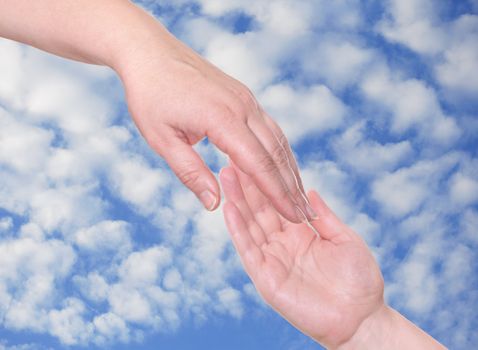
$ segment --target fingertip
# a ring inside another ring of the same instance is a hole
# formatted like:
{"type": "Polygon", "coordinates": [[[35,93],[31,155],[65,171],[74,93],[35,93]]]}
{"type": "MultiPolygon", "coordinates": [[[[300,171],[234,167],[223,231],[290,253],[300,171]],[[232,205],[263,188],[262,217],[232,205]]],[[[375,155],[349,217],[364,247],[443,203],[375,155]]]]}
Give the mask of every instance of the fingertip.
{"type": "Polygon", "coordinates": [[[191,145],[176,137],[169,136],[168,141],[168,147],[167,151],[162,152],[163,156],[180,181],[193,192],[203,205],[206,210],[211,211],[216,210],[220,203],[220,186],[215,176],[207,166],[197,152],[193,149],[191,145]]]}
{"type": "Polygon", "coordinates": [[[214,211],[219,206],[220,202],[220,196],[216,193],[215,193],[208,189],[206,189],[198,194],[197,196],[207,211],[214,211]]]}
{"type": "Polygon", "coordinates": [[[311,205],[316,212],[319,217],[327,213],[324,212],[324,207],[326,207],[325,203],[317,191],[313,190],[310,190],[307,192],[307,196],[311,205]]]}
{"type": "Polygon", "coordinates": [[[307,192],[311,204],[318,213],[318,220],[311,222],[314,228],[320,233],[321,237],[336,242],[341,242],[354,239],[354,235],[349,227],[341,221],[333,211],[329,207],[317,191],[313,190],[307,192]]]}
{"type": "Polygon", "coordinates": [[[212,172],[205,166],[202,170],[201,168],[202,173],[198,175],[198,179],[193,183],[185,183],[196,195],[202,204],[205,209],[209,211],[214,211],[219,207],[221,200],[221,194],[220,187],[218,181],[212,172]]]}
{"type": "Polygon", "coordinates": [[[306,192],[307,199],[310,201],[308,202],[317,201],[320,197],[317,192],[318,191],[312,190],[310,190],[306,192]]]}

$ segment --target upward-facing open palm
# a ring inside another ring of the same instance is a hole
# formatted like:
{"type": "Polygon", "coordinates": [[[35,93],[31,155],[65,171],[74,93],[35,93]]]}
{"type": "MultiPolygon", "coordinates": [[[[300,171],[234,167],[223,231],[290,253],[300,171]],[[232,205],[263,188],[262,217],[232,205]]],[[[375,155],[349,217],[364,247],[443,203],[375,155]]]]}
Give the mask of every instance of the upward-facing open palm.
{"type": "Polygon", "coordinates": [[[335,216],[315,191],[309,192],[309,199],[319,218],[312,222],[313,227],[320,234],[320,238],[308,224],[293,224],[282,218],[257,188],[248,176],[235,168],[229,167],[222,170],[221,179],[227,202],[224,207],[226,222],[235,246],[246,270],[259,292],[268,304],[299,329],[326,346],[335,347],[347,341],[356,332],[362,321],[383,305],[383,280],[377,264],[363,240],[335,216]]]}

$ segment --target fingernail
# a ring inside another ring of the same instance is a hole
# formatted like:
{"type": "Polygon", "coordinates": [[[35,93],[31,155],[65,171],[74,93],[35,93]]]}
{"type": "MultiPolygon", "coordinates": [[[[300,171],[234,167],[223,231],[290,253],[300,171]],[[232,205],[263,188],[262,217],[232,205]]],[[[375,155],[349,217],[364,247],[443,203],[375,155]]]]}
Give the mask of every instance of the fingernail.
{"type": "Polygon", "coordinates": [[[207,210],[211,211],[215,208],[217,201],[217,197],[209,190],[205,190],[199,194],[199,198],[203,205],[207,210]]]}
{"type": "Polygon", "coordinates": [[[308,216],[310,220],[316,220],[318,217],[317,213],[316,213],[308,202],[306,202],[305,206],[308,216]]]}

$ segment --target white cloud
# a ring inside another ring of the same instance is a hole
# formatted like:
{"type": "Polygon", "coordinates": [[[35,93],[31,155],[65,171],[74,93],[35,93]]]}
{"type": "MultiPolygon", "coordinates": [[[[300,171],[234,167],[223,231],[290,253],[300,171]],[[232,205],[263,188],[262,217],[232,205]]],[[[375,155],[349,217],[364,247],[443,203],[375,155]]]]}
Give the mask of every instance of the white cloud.
{"type": "Polygon", "coordinates": [[[12,168],[17,171],[22,172],[37,170],[43,166],[50,152],[49,147],[53,137],[52,132],[39,127],[33,126],[10,115],[7,111],[0,107],[0,140],[2,147],[0,147],[0,165],[5,165],[12,168]]]}
{"type": "Polygon", "coordinates": [[[461,132],[455,120],[443,112],[434,89],[426,85],[424,81],[413,79],[404,79],[393,75],[386,66],[379,66],[364,79],[361,85],[362,90],[366,97],[370,99],[378,105],[384,107],[388,113],[392,114],[391,127],[392,131],[397,134],[401,134],[411,129],[418,130],[423,139],[441,144],[448,145],[454,142],[460,136],[461,132]]]}
{"type": "Polygon", "coordinates": [[[100,125],[104,125],[112,114],[111,105],[90,90],[91,77],[95,77],[96,81],[105,81],[112,78],[113,71],[102,67],[96,66],[79,65],[50,55],[46,55],[38,50],[23,47],[7,40],[2,40],[0,44],[2,48],[2,59],[0,66],[2,81],[0,88],[0,99],[7,100],[16,110],[27,112],[27,116],[36,122],[49,121],[57,123],[63,130],[75,134],[91,131],[100,125]]]}
{"type": "Polygon", "coordinates": [[[478,181],[471,177],[465,175],[461,173],[456,173],[450,180],[450,195],[452,202],[461,206],[466,206],[475,203],[478,199],[478,181]]]}
{"type": "Polygon", "coordinates": [[[0,242],[0,278],[4,281],[16,282],[20,279],[30,275],[43,274],[53,274],[61,277],[67,274],[75,260],[75,255],[71,247],[61,241],[53,240],[38,242],[28,238],[7,240],[0,242]],[[19,271],[26,276],[20,276],[19,271]]]}
{"type": "Polygon", "coordinates": [[[281,83],[282,84],[271,85],[259,96],[259,100],[267,112],[278,121],[290,141],[294,142],[305,136],[335,129],[342,125],[347,112],[346,106],[324,85],[316,85],[306,89],[295,89],[291,86],[281,83]]]}
{"type": "Polygon", "coordinates": [[[476,40],[478,33],[478,16],[474,15],[463,15],[455,21],[452,25],[453,40],[444,51],[444,59],[438,61],[435,67],[437,78],[443,85],[449,89],[468,94],[471,97],[478,92],[478,47],[476,44],[476,40]]]}
{"type": "Polygon", "coordinates": [[[301,168],[302,177],[306,190],[311,189],[317,190],[327,203],[330,208],[344,221],[349,221],[354,215],[355,211],[353,207],[354,199],[354,194],[348,174],[344,171],[335,163],[331,161],[322,161],[320,162],[309,162],[306,167],[301,168]]]}
{"type": "Polygon", "coordinates": [[[128,252],[131,248],[131,243],[128,223],[124,221],[114,221],[106,220],[87,228],[79,230],[75,235],[75,242],[80,248],[94,252],[107,251],[116,251],[119,253],[123,253],[128,252]]]}
{"type": "Polygon", "coordinates": [[[232,316],[236,318],[241,318],[244,312],[240,299],[240,292],[235,289],[228,287],[217,292],[218,301],[217,308],[221,311],[229,313],[232,316]]]}
{"type": "Polygon", "coordinates": [[[412,249],[412,252],[405,261],[400,264],[395,274],[401,291],[400,296],[403,300],[400,304],[404,306],[409,310],[418,313],[427,313],[432,311],[437,301],[439,290],[439,281],[436,275],[432,271],[433,265],[433,260],[439,252],[439,243],[432,244],[430,241],[417,243],[412,249]]]}
{"type": "Polygon", "coordinates": [[[226,229],[221,212],[219,210],[211,213],[201,211],[197,213],[193,220],[194,225],[194,229],[196,233],[191,239],[191,243],[187,248],[187,252],[181,262],[184,266],[183,278],[206,290],[211,290],[224,287],[227,274],[231,273],[231,268],[235,268],[232,261],[230,256],[225,256],[227,249],[231,245],[226,229]]]}
{"type": "Polygon", "coordinates": [[[0,233],[6,232],[12,229],[13,227],[13,219],[10,217],[4,217],[0,219],[0,233]]]}
{"type": "Polygon", "coordinates": [[[447,32],[437,25],[435,16],[435,5],[433,1],[429,0],[390,0],[386,6],[389,10],[390,16],[385,19],[379,24],[378,29],[387,39],[407,45],[412,49],[421,53],[433,54],[441,51],[446,44],[447,32]]]}
{"type": "Polygon", "coordinates": [[[213,63],[230,75],[244,83],[253,91],[258,91],[269,83],[278,73],[277,68],[269,62],[267,52],[261,51],[250,50],[250,46],[257,47],[262,38],[257,38],[254,34],[244,33],[246,34],[235,35],[223,32],[209,40],[204,50],[204,55],[213,63]]]}
{"type": "Polygon", "coordinates": [[[163,284],[166,289],[171,290],[175,290],[181,287],[183,283],[183,280],[181,275],[179,271],[175,268],[172,268],[167,271],[166,271],[165,275],[163,279],[163,284]]]}
{"type": "Polygon", "coordinates": [[[340,168],[337,164],[331,161],[323,161],[317,162],[311,161],[305,167],[301,169],[302,178],[306,189],[313,189],[317,191],[327,204],[337,215],[341,220],[349,225],[370,244],[374,245],[379,237],[379,224],[365,212],[361,212],[361,204],[356,197],[356,191],[351,184],[353,180],[349,173],[340,168]]]}
{"type": "MultiPolygon", "coordinates": [[[[226,72],[248,85],[253,91],[258,92],[268,85],[281,74],[280,67],[287,57],[291,55],[297,56],[297,48],[307,41],[314,29],[321,28],[335,28],[346,31],[358,27],[362,22],[361,13],[357,1],[337,1],[333,3],[322,1],[238,1],[234,0],[222,1],[199,0],[202,12],[213,17],[219,17],[234,12],[240,11],[252,16],[257,24],[251,32],[235,34],[230,33],[228,28],[221,27],[210,19],[196,18],[185,22],[180,35],[194,47],[204,53],[206,57],[226,72]]],[[[337,73],[347,71],[352,73],[354,64],[359,65],[366,60],[361,50],[352,45],[345,44],[336,46],[336,53],[340,55],[347,54],[348,58],[343,58],[341,63],[322,55],[337,73]]],[[[313,58],[309,65],[323,64],[313,58]]],[[[307,57],[314,56],[307,52],[307,57]]],[[[345,79],[345,72],[340,75],[345,79]]]]}
{"type": "Polygon", "coordinates": [[[426,187],[426,179],[422,178],[420,182],[406,171],[399,171],[396,173],[387,175],[374,182],[372,190],[372,197],[381,204],[383,210],[392,216],[400,217],[405,215],[412,211],[417,209],[426,198],[428,191],[426,187]]]}
{"type": "Polygon", "coordinates": [[[53,189],[49,189],[36,193],[32,195],[30,213],[31,219],[47,231],[51,231],[62,228],[64,233],[68,233],[71,229],[84,226],[98,218],[103,209],[103,202],[92,193],[96,186],[72,186],[53,189]]]}
{"type": "Polygon", "coordinates": [[[152,168],[141,159],[136,159],[124,159],[123,161],[115,163],[110,175],[113,188],[121,198],[147,212],[154,210],[158,206],[153,204],[161,198],[161,189],[169,183],[169,174],[162,170],[152,168]]]}
{"type": "Polygon", "coordinates": [[[268,33],[262,32],[252,32],[236,34],[232,34],[226,29],[219,26],[212,21],[200,18],[185,23],[180,36],[192,46],[202,53],[206,58],[226,73],[241,81],[253,91],[257,92],[266,86],[279,74],[278,67],[278,59],[277,52],[281,52],[287,49],[283,40],[271,41],[268,33]],[[256,50],[250,50],[251,46],[257,48],[256,50]],[[263,44],[268,42],[268,46],[263,44]]]}
{"type": "Polygon", "coordinates": [[[141,294],[138,290],[130,288],[121,284],[116,284],[111,287],[108,297],[108,300],[112,311],[127,321],[132,322],[146,324],[150,324],[154,318],[152,314],[151,306],[146,297],[141,294]]]}
{"type": "Polygon", "coordinates": [[[121,162],[126,155],[121,153],[121,147],[132,138],[126,127],[111,126],[89,134],[77,139],[72,138],[68,138],[69,143],[67,147],[63,148],[54,148],[46,162],[45,167],[46,175],[51,179],[57,183],[80,183],[91,182],[95,180],[95,176],[109,170],[116,162],[121,162]]]}
{"type": "Polygon", "coordinates": [[[49,314],[49,332],[53,335],[58,337],[63,344],[72,345],[80,343],[85,343],[91,336],[93,330],[91,324],[85,323],[82,315],[85,311],[84,306],[81,300],[74,298],[70,298],[64,301],[65,307],[59,310],[51,310],[49,314]]]}
{"type": "Polygon", "coordinates": [[[337,138],[333,144],[337,158],[341,160],[356,171],[360,173],[369,174],[375,174],[383,171],[392,170],[401,162],[409,158],[413,153],[412,147],[409,141],[403,141],[396,143],[381,144],[375,141],[368,139],[364,134],[364,130],[366,125],[364,120],[355,124],[348,128],[341,136],[337,138]]]}
{"type": "Polygon", "coordinates": [[[349,29],[357,27],[362,22],[360,10],[358,3],[354,0],[346,0],[336,1],[332,3],[324,0],[319,1],[315,0],[303,1],[299,3],[290,0],[276,1],[272,1],[262,0],[258,1],[244,0],[227,0],[218,2],[214,0],[199,0],[203,12],[208,15],[215,16],[221,16],[233,11],[242,11],[253,16],[262,24],[270,30],[275,32],[280,35],[301,35],[303,32],[312,27],[332,25],[341,28],[349,29]],[[333,16],[334,20],[330,20],[333,16]]]}
{"type": "Polygon", "coordinates": [[[447,281],[447,287],[446,292],[453,297],[459,297],[459,293],[465,292],[468,287],[467,281],[468,277],[474,273],[472,266],[473,266],[473,255],[471,249],[465,245],[458,244],[454,249],[450,249],[448,255],[444,261],[444,269],[443,276],[445,281],[447,281]]]}
{"type": "Polygon", "coordinates": [[[426,56],[431,62],[438,80],[448,90],[466,94],[468,98],[472,98],[474,93],[478,92],[478,58],[478,49],[475,43],[478,30],[478,16],[470,14],[463,14],[453,20],[441,19],[440,12],[446,5],[437,1],[427,0],[406,0],[391,0],[386,8],[388,13],[379,24],[377,29],[388,40],[402,44],[417,52],[426,56]]]}
{"type": "Polygon", "coordinates": [[[430,194],[437,193],[438,186],[446,174],[459,160],[459,155],[451,153],[435,160],[426,160],[420,161],[409,167],[401,168],[392,173],[387,173],[374,180],[372,184],[372,197],[380,206],[380,210],[390,216],[400,218],[411,213],[419,208],[427,200],[432,200],[430,194]]]}
{"type": "Polygon", "coordinates": [[[469,209],[462,215],[460,223],[460,228],[467,239],[472,242],[478,245],[478,212],[472,209],[469,209]]]}
{"type": "Polygon", "coordinates": [[[25,80],[25,77],[22,65],[18,62],[22,62],[22,58],[24,54],[24,47],[18,43],[8,40],[2,39],[0,42],[0,50],[2,54],[0,58],[0,75],[2,78],[0,81],[0,101],[5,101],[14,106],[20,106],[22,103],[22,95],[18,93],[20,92],[22,87],[22,81],[25,80]]]}
{"type": "Polygon", "coordinates": [[[73,280],[78,286],[83,295],[89,300],[96,302],[100,302],[106,300],[107,296],[108,296],[109,286],[105,279],[97,272],[90,272],[86,277],[80,276],[74,276],[73,280]]]}
{"type": "Polygon", "coordinates": [[[32,343],[21,344],[15,345],[8,345],[5,341],[1,341],[3,342],[0,342],[0,350],[50,350],[53,348],[43,346],[38,344],[32,343]]]}
{"type": "Polygon", "coordinates": [[[96,331],[99,335],[96,335],[95,342],[101,345],[102,344],[119,340],[121,342],[128,342],[130,338],[130,332],[128,327],[124,320],[115,314],[110,312],[95,317],[93,321],[94,326],[96,331]]]}
{"type": "Polygon", "coordinates": [[[148,285],[155,284],[159,277],[159,275],[163,268],[171,263],[172,259],[172,252],[167,248],[160,246],[154,246],[145,250],[131,253],[122,263],[118,270],[119,275],[122,281],[133,287],[140,287],[144,285],[148,285]]]}
{"type": "Polygon", "coordinates": [[[355,84],[364,75],[371,64],[376,60],[377,53],[372,50],[361,45],[346,37],[336,36],[324,36],[309,45],[304,49],[307,53],[302,56],[302,68],[308,79],[315,78],[324,79],[327,85],[333,89],[340,89],[355,84]]]}
{"type": "Polygon", "coordinates": [[[56,283],[64,279],[71,270],[76,258],[74,252],[71,247],[58,240],[52,240],[40,242],[27,238],[23,238],[4,241],[0,243],[0,284],[7,286],[9,292],[5,291],[1,301],[9,303],[0,306],[4,314],[4,324],[7,328],[29,330],[46,331],[48,320],[46,310],[55,301],[55,289],[56,283]]]}
{"type": "Polygon", "coordinates": [[[380,243],[381,234],[380,229],[380,224],[373,219],[365,213],[358,213],[353,219],[353,221],[348,222],[349,226],[365,240],[369,246],[371,246],[373,250],[375,246],[380,243]]]}

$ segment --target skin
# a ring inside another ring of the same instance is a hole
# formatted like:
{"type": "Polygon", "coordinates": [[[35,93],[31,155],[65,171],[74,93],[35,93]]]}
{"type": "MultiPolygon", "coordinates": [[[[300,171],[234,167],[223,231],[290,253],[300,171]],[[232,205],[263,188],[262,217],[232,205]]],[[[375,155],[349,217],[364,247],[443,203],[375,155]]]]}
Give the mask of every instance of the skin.
{"type": "Polygon", "coordinates": [[[294,326],[326,347],[332,349],[444,349],[443,346],[383,302],[384,281],[379,268],[363,239],[337,217],[314,190],[309,193],[309,199],[319,218],[309,225],[292,223],[282,217],[257,187],[249,176],[234,166],[222,169],[220,177],[226,200],[223,211],[231,237],[245,269],[264,300],[294,326]]]}
{"type": "Polygon", "coordinates": [[[191,146],[206,137],[233,160],[241,170],[249,175],[260,190],[283,216],[294,223],[313,219],[315,214],[308,202],[302,187],[297,165],[286,138],[280,128],[264,111],[246,86],[223,72],[178,40],[160,23],[143,10],[126,0],[46,0],[40,1],[18,0],[0,0],[0,36],[27,44],[60,56],[92,64],[107,65],[117,72],[124,85],[129,110],[137,126],[152,149],[164,158],[181,181],[194,192],[208,210],[216,210],[220,201],[220,190],[216,178],[191,146]]]}

